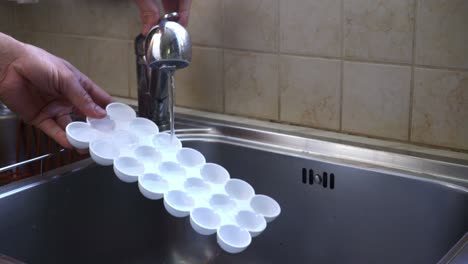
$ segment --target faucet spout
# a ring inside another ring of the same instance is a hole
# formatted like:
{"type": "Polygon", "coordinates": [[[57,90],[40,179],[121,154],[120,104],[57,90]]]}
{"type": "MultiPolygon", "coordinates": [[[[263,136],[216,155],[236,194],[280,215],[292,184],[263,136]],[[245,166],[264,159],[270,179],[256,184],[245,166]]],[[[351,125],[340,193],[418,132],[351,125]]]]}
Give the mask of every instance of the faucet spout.
{"type": "Polygon", "coordinates": [[[183,26],[176,22],[179,17],[177,13],[170,13],[161,18],[158,24],[150,30],[147,37],[138,36],[135,41],[135,49],[137,56],[138,98],[138,111],[140,116],[153,120],[159,127],[161,131],[171,128],[171,116],[170,111],[173,104],[173,88],[168,84],[172,83],[171,78],[176,70],[188,67],[191,61],[191,41],[188,32],[183,26]]]}

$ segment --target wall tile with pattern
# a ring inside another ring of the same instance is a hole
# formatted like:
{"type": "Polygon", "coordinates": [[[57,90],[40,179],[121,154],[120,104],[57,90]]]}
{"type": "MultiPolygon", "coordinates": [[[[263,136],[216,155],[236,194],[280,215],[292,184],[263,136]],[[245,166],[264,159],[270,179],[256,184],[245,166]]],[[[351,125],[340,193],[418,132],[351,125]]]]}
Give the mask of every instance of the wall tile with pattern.
{"type": "Polygon", "coordinates": [[[340,80],[341,62],[337,60],[320,59],[303,57],[289,56],[280,56],[280,81],[281,101],[280,120],[302,125],[337,130],[339,129],[341,84],[340,80]]]}
{"type": "Polygon", "coordinates": [[[463,72],[418,68],[415,71],[415,77],[414,100],[413,107],[411,140],[415,142],[437,145],[468,150],[468,72],[463,72]]]}
{"type": "Polygon", "coordinates": [[[343,106],[342,129],[347,132],[394,139],[404,140],[408,140],[408,135],[410,95],[411,71],[410,67],[378,64],[346,62],[344,63],[343,84],[343,106]]]}
{"type": "Polygon", "coordinates": [[[278,77],[279,71],[278,56],[269,54],[231,51],[225,51],[224,64],[225,111],[227,113],[274,120],[278,120],[278,106],[279,90],[278,77]]]}

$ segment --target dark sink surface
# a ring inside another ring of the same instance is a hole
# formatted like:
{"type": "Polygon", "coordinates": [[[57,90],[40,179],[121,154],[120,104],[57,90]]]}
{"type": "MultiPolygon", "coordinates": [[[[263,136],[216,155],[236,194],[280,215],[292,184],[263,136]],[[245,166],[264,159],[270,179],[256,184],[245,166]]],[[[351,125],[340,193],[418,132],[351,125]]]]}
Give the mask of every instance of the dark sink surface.
{"type": "Polygon", "coordinates": [[[83,169],[68,173],[47,182],[0,199],[0,252],[29,263],[256,263],[437,263],[468,230],[468,194],[465,189],[441,183],[427,181],[414,177],[399,176],[243,147],[219,142],[186,141],[183,145],[200,150],[210,162],[216,162],[226,167],[233,178],[241,178],[252,184],[257,192],[273,196],[282,207],[282,213],[260,236],[255,238],[247,250],[239,254],[234,255],[223,252],[216,243],[216,236],[202,236],[193,231],[187,218],[174,218],[167,213],[161,200],[152,202],[140,194],[136,184],[125,184],[115,177],[111,167],[89,166],[83,169]],[[303,183],[303,168],[318,174],[334,175],[334,189],[330,188],[330,177],[326,188],[318,184],[303,183]]]}

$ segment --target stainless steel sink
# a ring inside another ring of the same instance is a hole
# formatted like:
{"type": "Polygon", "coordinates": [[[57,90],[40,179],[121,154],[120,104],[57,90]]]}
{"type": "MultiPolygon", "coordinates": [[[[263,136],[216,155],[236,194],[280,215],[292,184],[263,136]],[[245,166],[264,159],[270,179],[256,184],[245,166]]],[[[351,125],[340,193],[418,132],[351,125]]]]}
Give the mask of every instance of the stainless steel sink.
{"type": "Polygon", "coordinates": [[[193,231],[187,218],[179,219],[168,215],[161,201],[147,200],[140,194],[136,185],[121,182],[114,175],[111,167],[99,167],[89,160],[77,162],[51,172],[5,186],[0,189],[0,253],[30,263],[256,263],[437,263],[468,231],[468,163],[459,160],[352,145],[348,142],[335,142],[256,127],[179,115],[179,135],[187,146],[200,150],[210,162],[216,162],[226,167],[233,177],[248,180],[257,191],[274,197],[282,207],[282,214],[242,253],[234,255],[223,252],[217,245],[215,236],[202,236],[193,231]]]}

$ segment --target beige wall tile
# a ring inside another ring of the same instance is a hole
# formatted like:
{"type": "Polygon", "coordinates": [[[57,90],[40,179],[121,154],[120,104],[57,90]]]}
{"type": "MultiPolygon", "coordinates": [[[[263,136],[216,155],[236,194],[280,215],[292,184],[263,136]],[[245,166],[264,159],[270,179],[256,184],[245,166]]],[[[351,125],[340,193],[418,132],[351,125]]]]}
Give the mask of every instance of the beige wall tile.
{"type": "Polygon", "coordinates": [[[141,24],[137,7],[134,1],[124,0],[65,0],[41,0],[40,5],[46,6],[50,8],[51,18],[50,18],[52,28],[48,31],[72,34],[86,35],[126,39],[134,39],[136,35],[140,33],[141,29],[141,24]]]}
{"type": "Polygon", "coordinates": [[[100,1],[92,0],[52,0],[55,1],[61,1],[74,3],[76,5],[87,6],[91,7],[104,8],[112,6],[114,7],[123,8],[127,8],[133,5],[134,5],[134,1],[122,0],[98,0],[100,1]]]}
{"type": "Polygon", "coordinates": [[[190,17],[188,28],[191,36],[192,43],[212,46],[221,47],[223,43],[222,39],[223,35],[223,23],[222,19],[223,11],[222,7],[223,3],[219,0],[198,0],[192,2],[190,17]]]}
{"type": "Polygon", "coordinates": [[[129,95],[129,90],[128,86],[129,82],[128,71],[128,66],[129,62],[128,55],[128,46],[129,42],[125,41],[111,40],[89,40],[89,77],[99,85],[113,95],[128,97],[129,95]]]}
{"type": "Polygon", "coordinates": [[[347,132],[349,132],[381,137],[404,140],[408,140],[409,109],[410,93],[411,71],[410,67],[378,64],[344,62],[343,106],[342,129],[347,132]]]}
{"type": "Polygon", "coordinates": [[[131,20],[133,19],[135,14],[131,15],[130,14],[131,9],[118,6],[111,5],[104,7],[99,7],[80,5],[72,9],[65,7],[51,8],[51,12],[55,15],[51,19],[51,24],[55,25],[54,32],[91,36],[107,37],[111,38],[128,39],[132,39],[140,32],[131,32],[132,25],[131,20]]]}
{"type": "Polygon", "coordinates": [[[339,57],[341,53],[341,28],[340,24],[341,8],[341,0],[296,0],[284,1],[280,0],[280,51],[285,52],[299,54],[327,56],[339,57]]]}
{"type": "Polygon", "coordinates": [[[344,56],[350,58],[354,58],[378,61],[385,61],[407,63],[412,63],[412,51],[415,4],[414,0],[377,0],[373,1],[365,0],[344,0],[344,56]]]}
{"type": "MultiPolygon", "coordinates": [[[[411,74],[410,67],[379,64],[344,62],[342,98],[340,92],[340,60],[289,56],[292,54],[398,63],[412,63],[414,57],[417,65],[468,69],[468,33],[468,2],[464,0],[374,0],[194,0],[192,5],[189,29],[194,44],[192,65],[176,73],[176,103],[181,106],[271,120],[280,120],[301,125],[336,130],[340,128],[339,119],[343,131],[377,137],[408,140],[411,74]],[[413,41],[417,46],[413,54],[413,41]],[[279,51],[284,54],[270,54],[279,51]],[[241,52],[229,49],[246,50],[241,52]]],[[[138,9],[132,0],[42,0],[37,5],[18,5],[1,1],[0,6],[0,31],[10,33],[20,40],[40,47],[68,60],[113,95],[137,98],[136,70],[133,42],[141,27],[138,9]]],[[[415,72],[415,87],[412,114],[411,141],[468,150],[467,105],[466,101],[468,73],[418,68],[415,72]]]]}
{"type": "Polygon", "coordinates": [[[126,14],[128,17],[129,28],[128,37],[130,40],[134,40],[139,34],[141,34],[143,28],[138,8],[137,8],[136,4],[134,4],[134,1],[128,1],[132,3],[133,3],[129,8],[125,9],[126,10],[126,14]]]}
{"type": "Polygon", "coordinates": [[[278,26],[277,7],[278,9],[277,0],[224,0],[224,25],[223,29],[224,35],[224,46],[230,48],[246,49],[271,52],[277,50],[278,46],[277,39],[278,26]]]}
{"type": "Polygon", "coordinates": [[[468,50],[467,46],[468,40],[468,1],[464,0],[448,0],[444,1],[436,0],[419,1],[419,6],[417,19],[416,46],[416,63],[422,65],[468,68],[468,50]]]}
{"type": "Polygon", "coordinates": [[[30,4],[26,5],[16,5],[16,25],[18,30],[38,31],[43,32],[54,32],[55,24],[51,22],[51,11],[48,5],[41,4],[30,4]]]}
{"type": "Polygon", "coordinates": [[[51,7],[66,7],[64,6],[71,7],[75,7],[79,4],[82,4],[86,2],[87,1],[79,0],[81,1],[71,0],[41,0],[40,3],[41,5],[45,5],[51,7]]]}
{"type": "Polygon", "coordinates": [[[180,106],[184,106],[204,110],[219,112],[223,112],[223,52],[221,49],[194,47],[192,52],[192,61],[189,67],[181,70],[176,71],[176,104],[180,106]]]}
{"type": "Polygon", "coordinates": [[[415,83],[413,101],[413,114],[411,140],[417,142],[462,149],[468,149],[468,73],[451,71],[417,68],[415,69],[415,83]]]}
{"type": "Polygon", "coordinates": [[[51,48],[50,52],[57,56],[62,58],[66,60],[72,64],[84,74],[89,74],[88,64],[89,66],[88,59],[89,48],[88,43],[89,43],[86,39],[77,37],[64,36],[58,35],[53,35],[48,37],[51,42],[51,48]]]}
{"type": "Polygon", "coordinates": [[[280,120],[308,126],[339,130],[340,100],[340,80],[341,62],[337,60],[319,59],[302,57],[286,56],[280,56],[280,81],[281,101],[280,120]]]}
{"type": "Polygon", "coordinates": [[[14,13],[14,7],[12,3],[4,2],[0,2],[0,32],[4,32],[7,30],[11,30],[15,28],[14,13]]]}
{"type": "Polygon", "coordinates": [[[225,111],[228,113],[260,118],[277,120],[278,116],[278,98],[279,94],[278,87],[278,76],[279,72],[278,57],[275,55],[255,53],[228,51],[225,51],[224,58],[225,111]]]}

